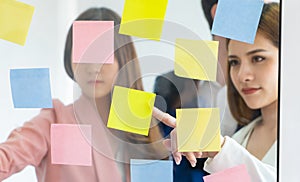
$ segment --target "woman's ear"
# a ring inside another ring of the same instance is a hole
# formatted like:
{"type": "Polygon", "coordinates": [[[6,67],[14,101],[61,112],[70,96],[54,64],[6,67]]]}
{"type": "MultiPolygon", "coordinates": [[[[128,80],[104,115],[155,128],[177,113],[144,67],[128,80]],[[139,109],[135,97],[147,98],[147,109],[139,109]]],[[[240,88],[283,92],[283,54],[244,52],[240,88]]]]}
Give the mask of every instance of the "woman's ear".
{"type": "Polygon", "coordinates": [[[217,7],[217,3],[213,5],[210,11],[211,12],[211,16],[213,20],[214,19],[216,12],[217,7]]]}

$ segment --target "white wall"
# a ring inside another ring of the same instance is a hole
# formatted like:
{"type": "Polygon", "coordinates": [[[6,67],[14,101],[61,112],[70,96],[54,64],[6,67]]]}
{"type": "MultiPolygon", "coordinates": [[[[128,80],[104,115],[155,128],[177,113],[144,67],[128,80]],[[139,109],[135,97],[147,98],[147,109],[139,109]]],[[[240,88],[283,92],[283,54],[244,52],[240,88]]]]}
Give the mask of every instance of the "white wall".
{"type": "Polygon", "coordinates": [[[300,122],[299,113],[300,109],[299,83],[300,74],[299,70],[300,66],[299,56],[300,44],[300,38],[299,34],[300,30],[300,26],[299,21],[300,13],[299,9],[300,3],[299,1],[283,1],[283,6],[282,39],[281,71],[281,75],[280,114],[280,156],[280,174],[279,172],[280,181],[298,182],[300,178],[299,170],[300,158],[299,159],[300,147],[299,142],[300,134],[299,130],[300,126],[300,122]]]}
{"type": "MultiPolygon", "coordinates": [[[[25,46],[20,46],[0,39],[0,81],[1,85],[0,106],[0,115],[3,118],[0,124],[0,142],[4,142],[7,137],[12,130],[31,118],[40,111],[37,109],[14,109],[11,97],[9,78],[9,69],[14,68],[37,67],[49,67],[51,76],[51,85],[52,97],[61,99],[66,104],[73,102],[73,82],[66,76],[63,66],[63,52],[65,37],[69,27],[78,14],[90,7],[95,6],[106,6],[116,11],[121,15],[123,10],[124,0],[62,0],[20,0],[23,2],[31,5],[35,7],[35,11],[33,17],[25,46]]],[[[200,0],[189,0],[189,2],[178,0],[171,0],[169,3],[166,15],[166,21],[170,22],[168,27],[164,29],[165,36],[170,28],[179,26],[179,30],[184,29],[195,33],[189,33],[198,36],[203,39],[210,39],[210,34],[201,9],[200,0]]],[[[160,42],[146,41],[136,43],[138,54],[142,57],[147,56],[147,59],[142,59],[141,67],[143,72],[153,72],[156,74],[168,71],[172,69],[173,45],[160,42]],[[160,59],[153,60],[154,56],[165,57],[169,61],[165,63],[160,62],[160,59]]],[[[32,182],[36,181],[35,173],[33,167],[27,167],[23,171],[8,178],[5,182],[9,182],[28,181],[32,182]]],[[[145,87],[148,91],[152,91],[154,76],[146,76],[144,83],[145,87]]],[[[179,31],[172,36],[179,34],[179,31]]],[[[135,42],[138,39],[134,38],[135,42]]]]}

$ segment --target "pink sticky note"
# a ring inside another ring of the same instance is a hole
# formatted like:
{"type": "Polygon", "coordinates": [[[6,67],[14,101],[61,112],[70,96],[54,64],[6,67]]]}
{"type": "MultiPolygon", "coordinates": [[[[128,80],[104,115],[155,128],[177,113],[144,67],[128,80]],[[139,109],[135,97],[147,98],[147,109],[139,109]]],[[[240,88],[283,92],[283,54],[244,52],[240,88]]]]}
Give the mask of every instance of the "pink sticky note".
{"type": "Polygon", "coordinates": [[[203,176],[204,182],[233,182],[231,181],[238,182],[251,182],[251,180],[246,167],[243,163],[242,165],[240,165],[230,168],[224,170],[204,177],[203,176]]]}
{"type": "Polygon", "coordinates": [[[112,64],[114,60],[114,21],[75,21],[73,24],[73,42],[72,57],[73,63],[101,63],[99,64],[107,63],[112,64]]]}
{"type": "Polygon", "coordinates": [[[78,165],[85,166],[91,166],[92,164],[91,135],[91,125],[63,124],[51,124],[51,154],[52,164],[78,165]]]}

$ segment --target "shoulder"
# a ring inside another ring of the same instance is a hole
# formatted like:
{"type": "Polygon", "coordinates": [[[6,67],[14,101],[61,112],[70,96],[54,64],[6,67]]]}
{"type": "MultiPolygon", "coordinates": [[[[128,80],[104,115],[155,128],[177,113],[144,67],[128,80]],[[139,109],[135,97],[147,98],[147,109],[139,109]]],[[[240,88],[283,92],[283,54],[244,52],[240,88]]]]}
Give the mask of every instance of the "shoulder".
{"type": "Polygon", "coordinates": [[[227,97],[227,86],[225,85],[226,86],[221,87],[217,95],[218,98],[223,98],[227,97]]]}
{"type": "Polygon", "coordinates": [[[68,106],[64,105],[64,103],[58,99],[53,99],[52,102],[53,103],[53,107],[51,108],[45,108],[41,109],[41,113],[50,112],[54,112],[54,113],[58,112],[62,112],[61,111],[66,109],[68,106]]]}
{"type": "Polygon", "coordinates": [[[252,131],[256,124],[260,121],[261,121],[261,119],[263,118],[260,117],[256,118],[256,119],[252,121],[248,124],[242,128],[232,136],[233,139],[237,141],[237,142],[241,144],[246,138],[249,133],[250,132],[252,131]]]}
{"type": "Polygon", "coordinates": [[[62,119],[68,117],[66,118],[72,117],[73,109],[73,108],[72,104],[68,105],[66,105],[61,101],[58,99],[54,99],[52,100],[53,104],[53,108],[45,108],[41,110],[39,115],[34,118],[35,119],[39,120],[42,119],[47,120],[51,123],[56,123],[65,121],[67,119],[62,119]]]}
{"type": "Polygon", "coordinates": [[[54,99],[52,100],[53,104],[53,109],[57,111],[62,110],[64,110],[72,107],[72,104],[66,105],[60,100],[58,99],[54,99]]]}

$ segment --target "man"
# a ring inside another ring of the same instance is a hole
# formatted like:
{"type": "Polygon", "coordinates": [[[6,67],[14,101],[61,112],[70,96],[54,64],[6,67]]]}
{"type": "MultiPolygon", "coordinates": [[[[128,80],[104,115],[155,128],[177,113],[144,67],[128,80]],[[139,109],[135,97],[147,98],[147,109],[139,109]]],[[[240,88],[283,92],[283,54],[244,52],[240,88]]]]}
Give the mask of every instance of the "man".
{"type": "MultiPolygon", "coordinates": [[[[219,41],[219,52],[218,63],[217,82],[201,81],[191,80],[193,79],[182,78],[175,75],[173,71],[167,73],[157,77],[154,86],[154,92],[165,99],[167,107],[165,108],[160,108],[175,117],[175,112],[176,108],[206,108],[219,107],[221,115],[221,129],[222,135],[226,135],[231,136],[236,131],[237,123],[232,117],[227,105],[227,95],[225,93],[226,89],[225,85],[227,77],[227,61],[226,40],[225,38],[213,35],[213,39],[219,41]]],[[[197,159],[196,167],[192,168],[187,159],[183,157],[180,165],[174,164],[174,182],[198,182],[203,181],[203,176],[208,174],[203,170],[203,166],[206,159],[197,159]]],[[[202,7],[207,20],[211,29],[217,5],[217,0],[202,0],[202,7]]],[[[172,129],[172,128],[160,123],[161,130],[166,137],[172,129]]],[[[157,108],[162,103],[156,103],[157,108]]]]}
{"type": "MultiPolygon", "coordinates": [[[[154,89],[154,93],[162,97],[165,101],[165,103],[161,102],[160,98],[155,100],[155,106],[161,110],[165,111],[174,117],[176,117],[176,112],[175,112],[177,108],[197,108],[199,104],[198,103],[198,81],[186,78],[179,77],[174,74],[174,71],[172,71],[157,77],[155,81],[154,89]]],[[[197,163],[195,167],[192,167],[187,159],[183,157],[181,162],[178,166],[174,161],[173,174],[173,182],[196,182],[203,181],[203,176],[208,174],[203,170],[203,166],[206,159],[197,159],[197,163]]],[[[168,137],[169,134],[173,128],[169,127],[163,123],[159,123],[160,127],[164,137],[168,137]]]]}
{"type": "MultiPolygon", "coordinates": [[[[227,55],[226,38],[215,35],[212,35],[214,41],[219,41],[218,60],[217,82],[219,83],[221,87],[217,92],[216,95],[212,94],[213,97],[216,101],[213,106],[218,107],[220,110],[221,118],[220,116],[221,122],[221,134],[224,136],[231,136],[235,133],[238,128],[238,125],[231,113],[227,102],[227,89],[226,85],[228,76],[227,73],[227,55]]],[[[215,16],[217,7],[218,0],[201,0],[202,8],[210,29],[211,31],[213,24],[213,20],[215,16]]]]}

